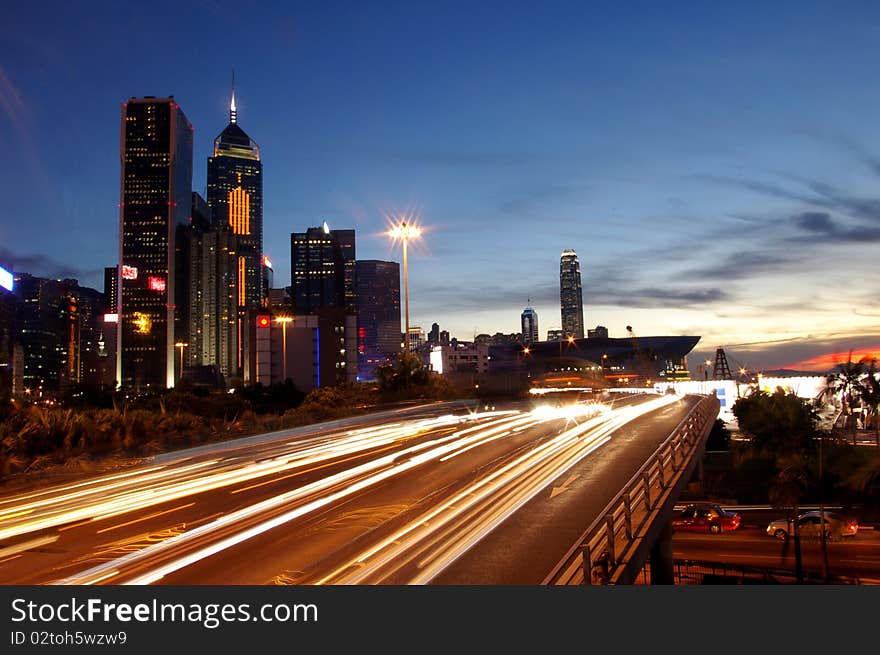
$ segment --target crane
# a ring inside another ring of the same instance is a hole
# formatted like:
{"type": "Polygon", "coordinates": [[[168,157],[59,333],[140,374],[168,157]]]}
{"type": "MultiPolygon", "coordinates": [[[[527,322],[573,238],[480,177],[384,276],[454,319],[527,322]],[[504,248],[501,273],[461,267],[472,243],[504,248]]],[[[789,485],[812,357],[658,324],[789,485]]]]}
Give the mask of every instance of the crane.
{"type": "Polygon", "coordinates": [[[630,336],[634,353],[636,365],[636,372],[642,380],[646,382],[657,374],[653,369],[651,357],[641,349],[638,339],[635,332],[631,326],[627,324],[626,329],[630,336]]]}

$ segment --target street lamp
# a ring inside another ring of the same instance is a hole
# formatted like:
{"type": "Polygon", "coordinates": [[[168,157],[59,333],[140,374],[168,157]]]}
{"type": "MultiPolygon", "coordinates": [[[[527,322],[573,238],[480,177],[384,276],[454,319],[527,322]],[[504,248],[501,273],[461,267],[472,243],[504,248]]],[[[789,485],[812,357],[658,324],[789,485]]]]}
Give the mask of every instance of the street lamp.
{"type": "Polygon", "coordinates": [[[182,379],[183,375],[184,363],[184,348],[190,345],[186,342],[177,342],[174,344],[180,351],[180,366],[179,379],[182,379]]]}
{"type": "Polygon", "coordinates": [[[286,355],[286,332],[288,323],[294,320],[292,316],[280,316],[275,318],[275,322],[282,324],[283,331],[282,332],[282,342],[283,346],[282,351],[282,367],[283,373],[282,382],[287,380],[286,366],[287,362],[286,355]]]}
{"type": "Polygon", "coordinates": [[[403,249],[404,282],[405,304],[405,348],[406,354],[410,352],[409,320],[408,297],[408,269],[407,246],[410,239],[418,238],[421,234],[421,229],[403,220],[392,228],[387,234],[393,239],[397,239],[401,240],[403,249]]]}
{"type": "MultiPolygon", "coordinates": [[[[562,369],[562,348],[563,340],[559,338],[559,366],[560,372],[562,369]]],[[[575,338],[570,334],[567,338],[567,348],[570,348],[575,342],[575,338]]]]}

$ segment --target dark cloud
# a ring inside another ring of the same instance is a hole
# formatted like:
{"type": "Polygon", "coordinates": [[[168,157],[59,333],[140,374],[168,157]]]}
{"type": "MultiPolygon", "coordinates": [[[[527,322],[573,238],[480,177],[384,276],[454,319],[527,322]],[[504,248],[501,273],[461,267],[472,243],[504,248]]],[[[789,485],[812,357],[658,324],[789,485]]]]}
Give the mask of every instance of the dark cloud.
{"type": "Polygon", "coordinates": [[[709,175],[700,175],[700,179],[708,180],[715,183],[742,188],[770,197],[788,200],[857,218],[880,222],[880,199],[851,196],[828,183],[791,177],[791,179],[806,187],[809,192],[791,191],[780,186],[749,179],[709,175]]]}
{"type": "Polygon", "coordinates": [[[805,236],[799,237],[799,241],[813,241],[816,237],[820,237],[823,243],[833,242],[844,243],[857,243],[876,242],[880,241],[880,228],[864,226],[848,226],[844,225],[829,214],[824,212],[805,212],[793,218],[793,223],[803,230],[812,233],[810,237],[805,236]]]}
{"type": "Polygon", "coordinates": [[[22,254],[14,253],[0,246],[0,262],[12,267],[15,273],[28,273],[36,276],[54,279],[62,279],[67,278],[76,279],[82,283],[103,278],[103,268],[95,269],[87,269],[74,267],[57,262],[50,257],[42,254],[22,254]]]}
{"type": "Polygon", "coordinates": [[[811,200],[812,204],[825,207],[829,209],[855,217],[880,222],[880,199],[870,198],[863,198],[847,195],[829,184],[817,181],[808,181],[807,186],[821,198],[811,200]]]}
{"type": "Polygon", "coordinates": [[[791,264],[792,258],[775,253],[768,252],[740,251],[730,254],[718,263],[706,267],[689,270],[685,273],[689,278],[716,279],[728,280],[733,279],[742,279],[752,277],[758,274],[777,272],[791,264]]]}
{"type": "Polygon", "coordinates": [[[708,304],[731,300],[730,295],[719,288],[697,289],[683,289],[649,287],[630,290],[622,290],[616,293],[607,292],[590,296],[590,304],[601,305],[612,305],[624,307],[649,308],[663,308],[704,307],[708,304]]]}

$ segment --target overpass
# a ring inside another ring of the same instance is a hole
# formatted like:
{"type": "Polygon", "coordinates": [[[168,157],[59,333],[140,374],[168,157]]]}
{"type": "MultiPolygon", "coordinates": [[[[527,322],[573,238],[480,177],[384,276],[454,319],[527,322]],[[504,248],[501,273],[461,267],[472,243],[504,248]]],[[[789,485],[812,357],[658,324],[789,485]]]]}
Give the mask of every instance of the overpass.
{"type": "Polygon", "coordinates": [[[39,483],[0,498],[0,584],[566,584],[631,582],[644,561],[650,558],[655,582],[672,566],[668,525],[675,501],[696,468],[719,404],[713,396],[656,394],[643,398],[628,396],[607,404],[515,405],[461,410],[460,405],[440,404],[386,412],[161,455],[133,468],[49,486],[39,483]]]}

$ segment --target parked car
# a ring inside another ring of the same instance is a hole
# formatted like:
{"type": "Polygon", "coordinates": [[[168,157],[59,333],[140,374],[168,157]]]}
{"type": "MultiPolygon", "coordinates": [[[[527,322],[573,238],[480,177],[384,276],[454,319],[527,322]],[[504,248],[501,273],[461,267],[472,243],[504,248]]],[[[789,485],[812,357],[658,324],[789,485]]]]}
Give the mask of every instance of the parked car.
{"type": "MultiPolygon", "coordinates": [[[[858,531],[859,525],[856,519],[825,510],[826,539],[840,539],[855,536],[858,531]]],[[[809,511],[801,514],[797,517],[799,535],[806,538],[820,538],[822,534],[820,530],[821,519],[819,511],[809,511]]],[[[767,528],[767,534],[783,541],[794,535],[794,521],[788,517],[772,521],[767,528]]]]}
{"type": "Polygon", "coordinates": [[[712,503],[692,503],[685,506],[683,510],[673,517],[672,526],[675,531],[688,532],[705,532],[716,534],[726,531],[736,530],[741,525],[741,516],[737,513],[724,510],[719,505],[712,503]]]}

